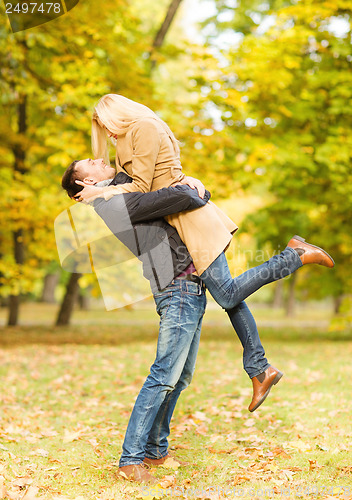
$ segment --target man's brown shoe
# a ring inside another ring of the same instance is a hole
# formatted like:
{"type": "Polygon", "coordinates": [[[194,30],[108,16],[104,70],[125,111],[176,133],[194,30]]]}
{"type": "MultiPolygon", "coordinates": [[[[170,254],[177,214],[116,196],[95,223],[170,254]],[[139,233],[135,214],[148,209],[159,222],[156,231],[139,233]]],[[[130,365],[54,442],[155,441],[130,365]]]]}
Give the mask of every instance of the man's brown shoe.
{"type": "Polygon", "coordinates": [[[296,250],[301,260],[303,265],[313,263],[319,264],[330,268],[334,267],[334,261],[330,255],[325,251],[321,248],[311,244],[307,243],[304,239],[299,236],[295,235],[289,242],[287,246],[296,250]]]}
{"type": "Polygon", "coordinates": [[[252,378],[253,388],[253,397],[248,409],[251,412],[255,411],[264,401],[268,395],[273,385],[277,384],[283,375],[284,374],[272,366],[269,366],[265,371],[257,376],[252,378]]]}
{"type": "Polygon", "coordinates": [[[157,479],[148,472],[148,466],[143,463],[139,464],[136,464],[119,467],[118,474],[119,476],[131,481],[148,483],[153,484],[158,483],[157,479]]]}
{"type": "Polygon", "coordinates": [[[181,466],[185,466],[190,465],[186,462],[182,461],[177,458],[176,458],[169,453],[169,454],[164,457],[157,459],[151,459],[147,457],[146,456],[143,462],[152,467],[156,467],[163,464],[167,459],[171,459],[175,462],[176,462],[181,466]]]}

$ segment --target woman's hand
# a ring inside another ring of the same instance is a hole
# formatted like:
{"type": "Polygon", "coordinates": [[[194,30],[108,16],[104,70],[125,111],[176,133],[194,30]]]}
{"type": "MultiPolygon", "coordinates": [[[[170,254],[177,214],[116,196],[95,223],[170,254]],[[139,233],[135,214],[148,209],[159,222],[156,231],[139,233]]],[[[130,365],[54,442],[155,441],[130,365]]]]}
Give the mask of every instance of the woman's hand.
{"type": "Polygon", "coordinates": [[[190,186],[193,189],[197,189],[198,193],[198,195],[202,198],[204,198],[205,192],[205,188],[202,182],[199,180],[195,178],[189,176],[185,176],[185,178],[180,182],[181,184],[190,186]]]}
{"type": "Polygon", "coordinates": [[[74,198],[78,201],[88,203],[98,198],[103,197],[104,197],[103,192],[104,194],[103,188],[97,187],[93,185],[89,184],[86,184],[82,181],[76,180],[75,182],[80,185],[84,187],[84,189],[79,192],[74,198]]]}

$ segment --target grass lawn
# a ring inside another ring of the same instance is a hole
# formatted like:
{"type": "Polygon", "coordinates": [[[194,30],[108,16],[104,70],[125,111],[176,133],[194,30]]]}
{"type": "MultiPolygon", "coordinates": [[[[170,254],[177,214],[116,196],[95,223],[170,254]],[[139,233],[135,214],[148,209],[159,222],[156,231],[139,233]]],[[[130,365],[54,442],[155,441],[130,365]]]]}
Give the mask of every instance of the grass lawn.
{"type": "MultiPolygon", "coordinates": [[[[352,336],[346,332],[331,334],[321,330],[263,329],[262,336],[269,360],[285,372],[285,377],[272,391],[265,404],[251,415],[247,409],[251,396],[251,384],[242,369],[241,348],[228,326],[220,323],[217,327],[213,318],[204,326],[196,371],[192,384],[181,397],[174,416],[170,444],[176,455],[191,464],[176,470],[159,467],[154,473],[160,479],[167,476],[160,498],[177,498],[176,493],[183,491],[183,498],[283,498],[352,498],[352,463],[350,453],[352,442],[351,410],[352,368],[352,336]]],[[[51,499],[120,499],[153,498],[153,488],[142,488],[116,478],[118,460],[125,429],[135,399],[153,360],[157,335],[157,321],[150,318],[146,323],[78,326],[58,329],[30,326],[2,330],[0,336],[1,411],[0,416],[0,498],[32,500],[36,498],[51,499]]]]}

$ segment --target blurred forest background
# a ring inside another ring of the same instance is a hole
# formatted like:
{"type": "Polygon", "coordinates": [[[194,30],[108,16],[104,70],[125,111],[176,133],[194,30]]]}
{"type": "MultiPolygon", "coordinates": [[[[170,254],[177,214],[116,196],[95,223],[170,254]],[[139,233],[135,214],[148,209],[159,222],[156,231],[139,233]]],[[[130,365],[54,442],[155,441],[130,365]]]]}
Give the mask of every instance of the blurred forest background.
{"type": "Polygon", "coordinates": [[[51,323],[68,324],[73,314],[72,306],[103,308],[95,275],[70,274],[60,268],[54,234],[54,219],[72,204],[60,187],[61,176],[73,159],[90,157],[90,119],[94,104],[104,93],[119,93],[150,106],[167,122],[181,143],[184,173],[200,178],[211,191],[214,199],[241,227],[228,254],[235,275],[280,251],[295,233],[328,250],[337,262],[333,271],[309,265],[292,277],[260,293],[257,300],[280,308],[292,317],[298,302],[321,301],[320,310],[332,313],[332,329],[349,329],[352,322],[351,302],[352,230],[351,211],[352,189],[352,61],[351,38],[352,3],[348,0],[161,0],[157,2],[142,0],[107,0],[102,4],[88,0],[82,0],[73,10],[57,20],[23,32],[12,34],[1,3],[0,10],[0,159],[1,177],[0,297],[2,325],[22,323],[21,308],[31,308],[34,302],[50,303],[51,323]]]}

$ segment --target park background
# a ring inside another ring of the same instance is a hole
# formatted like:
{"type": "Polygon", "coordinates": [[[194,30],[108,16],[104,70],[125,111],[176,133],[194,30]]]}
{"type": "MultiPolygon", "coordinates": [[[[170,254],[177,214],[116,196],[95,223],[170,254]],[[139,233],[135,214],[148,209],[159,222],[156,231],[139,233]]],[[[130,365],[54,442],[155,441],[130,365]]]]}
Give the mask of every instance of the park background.
{"type": "Polygon", "coordinates": [[[343,0],[181,0],[150,2],[143,0],[107,0],[103,4],[82,0],[72,11],[55,21],[12,35],[1,3],[0,48],[0,190],[1,229],[0,246],[0,362],[2,413],[0,424],[0,498],[123,498],[134,498],[138,489],[115,480],[116,463],[131,407],[152,362],[159,322],[151,299],[106,312],[95,274],[71,274],[60,267],[54,233],[54,219],[72,204],[59,187],[62,174],[73,159],[90,157],[90,120],[93,106],[102,94],[116,92],[148,105],[170,125],[180,143],[184,173],[200,178],[212,193],[212,198],[240,227],[227,254],[234,276],[280,251],[295,233],[328,250],[337,265],[331,270],[317,266],[307,266],[291,277],[262,290],[250,300],[270,360],[285,371],[285,377],[262,408],[251,416],[246,409],[250,399],[250,385],[241,368],[241,349],[221,309],[209,300],[196,374],[175,415],[172,444],[193,465],[185,470],[169,471],[168,484],[196,487],[225,486],[249,488],[270,487],[278,498],[285,487],[293,499],[297,492],[308,498],[312,487],[320,487],[320,498],[341,497],[340,487],[351,487],[350,444],[352,321],[351,281],[352,107],[351,1],[343,0]]]}

